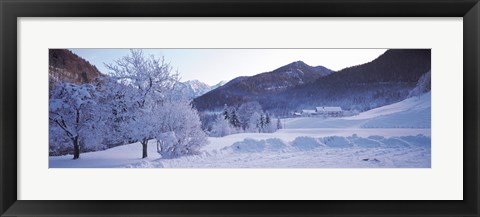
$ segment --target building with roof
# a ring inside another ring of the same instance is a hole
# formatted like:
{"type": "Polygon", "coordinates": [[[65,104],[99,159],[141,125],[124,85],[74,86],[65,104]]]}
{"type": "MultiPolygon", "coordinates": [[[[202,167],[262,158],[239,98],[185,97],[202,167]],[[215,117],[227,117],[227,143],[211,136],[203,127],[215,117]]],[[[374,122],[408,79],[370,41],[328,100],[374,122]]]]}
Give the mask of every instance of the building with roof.
{"type": "Polygon", "coordinates": [[[322,116],[333,117],[339,117],[343,116],[344,112],[341,107],[316,107],[315,109],[316,115],[322,116]]]}

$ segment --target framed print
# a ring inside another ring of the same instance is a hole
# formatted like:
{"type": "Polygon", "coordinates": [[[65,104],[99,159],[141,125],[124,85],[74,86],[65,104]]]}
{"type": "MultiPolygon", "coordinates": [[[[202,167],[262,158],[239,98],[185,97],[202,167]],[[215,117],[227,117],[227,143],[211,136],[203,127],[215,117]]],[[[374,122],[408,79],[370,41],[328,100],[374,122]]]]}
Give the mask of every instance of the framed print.
{"type": "Polygon", "coordinates": [[[348,215],[356,216],[383,215],[410,216],[478,216],[478,144],[479,4],[477,0],[457,1],[287,1],[256,2],[216,1],[40,1],[2,1],[0,150],[1,156],[1,216],[53,215],[70,216],[172,216],[239,216],[325,216],[348,215]]]}
{"type": "Polygon", "coordinates": [[[173,49],[129,49],[76,48],[72,49],[49,49],[49,168],[280,168],[431,168],[431,49],[225,49],[179,48],[173,49]],[[265,65],[279,65],[277,69],[249,75],[241,72],[253,71],[265,65]],[[86,65],[84,76],[70,76],[76,69],[69,65],[86,65]],[[136,61],[157,65],[160,70],[153,68],[141,71],[136,61]],[[328,68],[321,65],[311,66],[298,58],[315,63],[325,62],[331,64],[328,68]],[[112,63],[101,64],[96,60],[106,61],[117,55],[122,57],[112,63]],[[157,62],[154,56],[159,53],[164,54],[163,61],[157,62]],[[81,90],[89,94],[77,96],[76,92],[81,90]],[[140,71],[133,73],[122,71],[126,69],[140,71]],[[203,73],[196,72],[203,68],[209,68],[203,73]],[[173,66],[179,68],[177,72],[172,71],[173,66]],[[158,92],[151,91],[156,85],[158,92]],[[328,83],[339,83],[335,87],[328,83]],[[77,101],[78,96],[85,100],[77,101]],[[337,61],[340,66],[332,65],[337,61]]]}

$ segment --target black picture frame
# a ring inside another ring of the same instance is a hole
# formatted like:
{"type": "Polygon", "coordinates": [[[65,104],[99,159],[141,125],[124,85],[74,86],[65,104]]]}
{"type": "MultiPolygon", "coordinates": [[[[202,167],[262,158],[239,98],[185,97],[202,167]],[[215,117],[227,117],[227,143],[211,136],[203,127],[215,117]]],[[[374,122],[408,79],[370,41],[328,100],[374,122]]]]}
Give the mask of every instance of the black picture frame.
{"type": "Polygon", "coordinates": [[[146,0],[139,1],[131,0],[108,1],[80,0],[0,0],[1,23],[0,94],[0,196],[0,213],[4,216],[341,216],[479,216],[479,150],[478,146],[479,130],[479,99],[480,5],[479,0],[290,0],[146,0]],[[463,200],[457,201],[33,201],[17,200],[17,75],[17,18],[22,17],[164,17],[170,17],[463,17],[463,38],[464,132],[463,200]]]}

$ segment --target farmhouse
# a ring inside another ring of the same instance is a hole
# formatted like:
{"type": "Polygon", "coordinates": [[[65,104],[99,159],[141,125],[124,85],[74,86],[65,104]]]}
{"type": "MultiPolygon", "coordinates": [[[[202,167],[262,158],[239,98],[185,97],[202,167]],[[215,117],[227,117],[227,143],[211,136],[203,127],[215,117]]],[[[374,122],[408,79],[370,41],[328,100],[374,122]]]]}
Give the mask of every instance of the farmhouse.
{"type": "Polygon", "coordinates": [[[302,116],[304,116],[308,117],[316,115],[316,110],[302,110],[302,116]]]}
{"type": "Polygon", "coordinates": [[[316,107],[315,112],[316,110],[317,115],[333,117],[336,117],[343,116],[344,111],[340,108],[342,107],[316,107]]]}
{"type": "MultiPolygon", "coordinates": [[[[344,115],[344,111],[340,108],[342,107],[316,107],[315,110],[310,110],[304,109],[303,111],[302,109],[301,116],[306,117],[313,117],[317,116],[326,117],[340,117],[344,115]]],[[[301,115],[299,114],[299,113],[296,113],[293,115],[297,117],[301,115]]]]}

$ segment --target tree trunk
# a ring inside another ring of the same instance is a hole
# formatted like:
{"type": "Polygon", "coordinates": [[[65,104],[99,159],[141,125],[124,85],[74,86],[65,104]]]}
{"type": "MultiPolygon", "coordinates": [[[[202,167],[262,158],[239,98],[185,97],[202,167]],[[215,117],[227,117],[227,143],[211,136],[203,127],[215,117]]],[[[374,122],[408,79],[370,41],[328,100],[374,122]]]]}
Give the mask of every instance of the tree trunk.
{"type": "Polygon", "coordinates": [[[142,145],[142,158],[146,158],[148,156],[147,153],[147,147],[148,141],[149,140],[145,139],[144,140],[143,139],[141,143],[142,145]]]}
{"type": "Polygon", "coordinates": [[[78,159],[80,154],[79,149],[78,137],[79,136],[75,137],[73,141],[74,148],[74,152],[73,156],[74,155],[73,159],[78,159]]]}
{"type": "MultiPolygon", "coordinates": [[[[79,150],[79,138],[78,133],[74,138],[73,142],[74,144],[74,156],[73,158],[74,160],[79,158],[80,153],[79,150]]],[[[78,108],[76,111],[76,124],[78,127],[78,123],[80,122],[80,111],[78,108]]]]}

